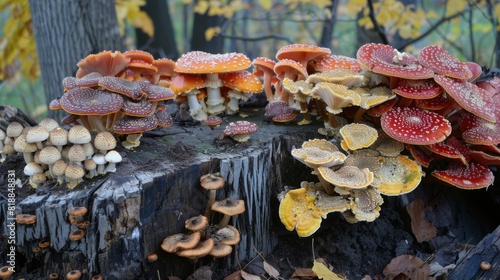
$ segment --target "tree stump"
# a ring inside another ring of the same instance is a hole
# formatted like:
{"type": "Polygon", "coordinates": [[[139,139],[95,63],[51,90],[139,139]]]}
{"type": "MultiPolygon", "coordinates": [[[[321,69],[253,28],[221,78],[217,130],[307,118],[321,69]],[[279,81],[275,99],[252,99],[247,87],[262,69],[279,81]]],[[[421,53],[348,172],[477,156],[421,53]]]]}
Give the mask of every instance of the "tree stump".
{"type": "MultiPolygon", "coordinates": [[[[286,166],[283,158],[290,159],[290,150],[308,139],[318,137],[315,126],[277,125],[263,119],[263,112],[254,110],[248,120],[259,124],[260,130],[252,135],[248,143],[239,143],[229,138],[217,139],[228,122],[239,118],[235,116],[228,117],[222,126],[214,130],[202,125],[187,127],[174,126],[160,130],[161,138],[156,132],[142,138],[142,144],[133,151],[118,149],[125,160],[117,165],[117,172],[88,179],[71,190],[51,180],[27,197],[19,197],[16,203],[16,213],[36,214],[37,222],[33,225],[17,225],[16,236],[16,270],[27,276],[44,278],[51,273],[65,274],[73,269],[86,270],[89,278],[96,273],[107,279],[156,279],[160,274],[163,280],[168,276],[188,277],[196,267],[214,262],[213,258],[207,256],[196,263],[163,251],[160,246],[164,238],[172,234],[185,232],[184,223],[186,219],[203,213],[209,193],[201,188],[199,181],[200,175],[218,172],[226,181],[225,187],[217,192],[217,200],[228,198],[245,200],[246,212],[232,219],[231,224],[241,231],[241,241],[230,256],[216,261],[227,269],[254,257],[259,253],[267,254],[275,247],[277,239],[271,235],[270,203],[277,198],[271,195],[271,188],[280,188],[287,182],[300,182],[299,173],[286,166]],[[68,236],[75,227],[68,222],[68,210],[75,206],[87,206],[89,224],[84,238],[79,241],[69,241],[68,236]],[[33,251],[41,240],[50,240],[50,248],[37,252],[33,251]],[[155,252],[159,256],[156,262],[148,263],[147,256],[155,252]],[[288,173],[283,181],[283,175],[290,170],[292,174],[288,173]]],[[[0,199],[0,219],[7,220],[7,200],[0,199]]],[[[24,182],[22,188],[29,188],[22,173],[23,163],[15,175],[24,182]]],[[[7,252],[9,248],[5,242],[0,242],[0,251],[7,252]]],[[[5,241],[8,231],[5,224],[0,229],[5,241]]],[[[211,223],[217,223],[222,215],[213,215],[211,223]]],[[[2,254],[4,264],[6,254],[2,254]]]]}

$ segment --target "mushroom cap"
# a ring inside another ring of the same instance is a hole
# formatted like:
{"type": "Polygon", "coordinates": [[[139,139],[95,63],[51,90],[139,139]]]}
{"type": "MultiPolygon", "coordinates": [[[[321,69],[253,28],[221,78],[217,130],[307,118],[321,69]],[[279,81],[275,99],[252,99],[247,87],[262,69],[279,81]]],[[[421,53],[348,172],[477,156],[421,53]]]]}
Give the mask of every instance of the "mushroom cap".
{"type": "Polygon", "coordinates": [[[145,91],[147,95],[147,100],[150,102],[155,102],[162,101],[171,100],[175,98],[175,95],[172,89],[168,87],[166,87],[155,85],[151,85],[145,91]]]}
{"type": "Polygon", "coordinates": [[[217,126],[221,124],[223,119],[216,115],[209,115],[204,121],[203,119],[203,124],[207,125],[208,126],[213,129],[217,126]]]}
{"type": "Polygon", "coordinates": [[[228,256],[232,252],[233,248],[231,245],[229,245],[218,243],[220,244],[216,244],[208,254],[216,258],[228,256]]]}
{"type": "Polygon", "coordinates": [[[61,159],[55,162],[52,169],[53,171],[53,175],[56,176],[60,176],[64,175],[65,171],[66,168],[68,164],[65,161],[61,159]]]}
{"type": "Polygon", "coordinates": [[[225,215],[232,216],[238,215],[244,212],[245,212],[245,204],[244,200],[240,200],[230,199],[229,198],[219,201],[217,201],[212,205],[211,210],[214,211],[221,213],[225,215]]]}
{"type": "Polygon", "coordinates": [[[68,132],[67,130],[60,127],[56,127],[58,128],[54,128],[51,132],[50,130],[48,140],[52,145],[61,146],[66,145],[68,142],[68,132]]]}
{"type": "Polygon", "coordinates": [[[16,222],[19,224],[23,224],[28,225],[36,223],[37,217],[36,219],[36,215],[26,214],[17,214],[16,217],[16,222]]]}
{"type": "Polygon", "coordinates": [[[431,173],[431,175],[439,179],[456,187],[469,190],[485,188],[493,184],[494,180],[494,174],[486,167],[480,164],[473,162],[467,165],[464,165],[456,163],[451,163],[447,169],[443,170],[436,170],[431,173]]]}
{"type": "Polygon", "coordinates": [[[178,73],[205,74],[211,74],[232,72],[246,69],[251,66],[251,60],[245,55],[241,53],[212,54],[200,51],[192,51],[182,55],[176,62],[174,70],[178,73]]]}
{"type": "Polygon", "coordinates": [[[316,84],[311,93],[312,97],[319,99],[325,102],[327,106],[326,109],[329,112],[333,114],[337,114],[341,113],[343,108],[348,107],[355,105],[360,105],[362,99],[360,95],[355,91],[350,89],[343,85],[324,82],[320,83],[316,84]]]}
{"type": "Polygon", "coordinates": [[[343,69],[352,71],[356,72],[360,72],[362,69],[357,60],[357,59],[346,56],[340,55],[326,55],[316,59],[315,70],[320,72],[324,72],[336,69],[343,69]]]}
{"type": "Polygon", "coordinates": [[[122,54],[126,57],[130,58],[131,61],[136,60],[140,60],[150,64],[153,64],[154,60],[154,58],[152,54],[146,51],[134,49],[126,51],[122,54]]]}
{"type": "Polygon", "coordinates": [[[351,123],[353,124],[348,124],[342,127],[339,131],[345,142],[349,150],[355,150],[368,147],[376,141],[378,137],[378,133],[376,129],[367,125],[359,123],[351,123]]]}
{"type": "Polygon", "coordinates": [[[342,164],[346,157],[342,152],[336,151],[330,152],[317,147],[305,147],[307,148],[293,149],[291,152],[292,156],[307,166],[312,168],[323,167],[329,167],[342,164]]]}
{"type": "Polygon", "coordinates": [[[68,151],[67,157],[70,162],[80,162],[84,161],[87,157],[84,147],[80,144],[75,144],[71,146],[68,151]]]}
{"type": "Polygon", "coordinates": [[[94,87],[98,86],[99,79],[103,77],[104,76],[97,72],[92,72],[80,78],[67,77],[63,79],[62,83],[65,88],[65,90],[69,90],[76,87],[94,87]]]}
{"type": "Polygon", "coordinates": [[[76,73],[76,77],[80,78],[88,74],[93,72],[97,72],[104,76],[115,76],[124,71],[131,59],[125,56],[121,52],[117,51],[113,52],[109,51],[104,51],[96,54],[91,54],[79,61],[76,66],[80,67],[76,73]]]}
{"type": "Polygon", "coordinates": [[[312,74],[307,77],[307,81],[313,84],[316,84],[322,82],[327,82],[344,85],[350,88],[360,86],[364,86],[367,82],[366,76],[354,71],[345,69],[334,69],[323,72],[320,72],[312,74]]]}
{"type": "Polygon", "coordinates": [[[76,206],[74,207],[73,207],[69,210],[68,215],[71,217],[81,217],[85,215],[88,211],[88,209],[86,207],[82,206],[76,206]]]}
{"type": "Polygon", "coordinates": [[[443,109],[451,105],[455,102],[451,96],[443,92],[437,96],[433,98],[427,99],[418,99],[414,100],[414,103],[416,107],[423,109],[435,111],[443,109]]]}
{"type": "Polygon", "coordinates": [[[302,143],[301,147],[304,148],[311,148],[315,147],[325,151],[333,153],[334,152],[339,151],[336,145],[331,142],[325,139],[311,139],[302,143]]]}
{"type": "Polygon", "coordinates": [[[49,130],[47,130],[44,126],[36,125],[38,126],[30,127],[26,135],[26,141],[29,143],[43,142],[43,141],[47,140],[47,139],[49,135],[49,130]]]}
{"type": "Polygon", "coordinates": [[[39,156],[39,160],[42,164],[46,164],[50,165],[55,163],[57,160],[61,159],[61,154],[59,150],[54,146],[46,146],[40,150],[39,156]]]}
{"type": "Polygon", "coordinates": [[[406,156],[402,155],[395,157],[384,157],[382,158],[380,171],[374,174],[376,179],[380,181],[378,188],[381,194],[389,196],[395,196],[411,192],[418,186],[424,174],[421,169],[421,166],[406,156]]]}
{"type": "Polygon", "coordinates": [[[199,215],[190,218],[185,221],[185,227],[186,229],[194,232],[203,230],[209,226],[209,222],[207,217],[203,215],[199,215]]]}
{"type": "Polygon", "coordinates": [[[265,57],[258,57],[252,60],[253,70],[253,74],[257,76],[264,76],[265,74],[266,73],[272,76],[272,75],[276,74],[274,72],[275,61],[269,58],[265,57]]]}
{"type": "Polygon", "coordinates": [[[283,223],[287,230],[291,231],[295,229],[298,235],[302,237],[310,236],[318,230],[322,221],[322,217],[327,217],[314,205],[315,199],[308,194],[306,188],[300,188],[298,189],[290,190],[280,203],[279,210],[279,216],[282,223],[283,223]]]}
{"type": "Polygon", "coordinates": [[[122,161],[122,157],[118,152],[114,150],[111,150],[107,152],[105,156],[105,159],[107,162],[118,163],[122,161]]]}
{"type": "Polygon", "coordinates": [[[408,79],[425,79],[432,78],[434,74],[432,70],[424,67],[417,61],[417,58],[410,54],[404,52],[400,53],[391,46],[377,43],[368,43],[359,48],[356,55],[358,61],[362,67],[376,73],[382,74],[391,77],[396,77],[408,79]]]}
{"type": "Polygon", "coordinates": [[[374,174],[367,168],[361,169],[355,166],[344,166],[339,169],[335,171],[333,169],[326,167],[319,167],[318,170],[322,177],[327,181],[332,184],[336,186],[345,187],[352,189],[364,189],[373,182],[374,178],[374,174]]]}
{"type": "Polygon", "coordinates": [[[180,74],[173,78],[170,87],[170,89],[174,92],[175,96],[178,96],[191,91],[194,89],[200,89],[205,87],[205,80],[203,76],[201,75],[186,74],[180,73],[180,74]]]}
{"type": "Polygon", "coordinates": [[[199,242],[195,247],[188,249],[182,249],[176,252],[177,255],[182,257],[186,257],[191,259],[195,259],[208,255],[215,245],[215,241],[211,238],[199,242]]]}
{"type": "Polygon", "coordinates": [[[379,136],[375,142],[371,145],[370,144],[370,148],[380,153],[380,155],[385,156],[394,157],[399,155],[403,151],[405,147],[403,143],[394,139],[389,136],[384,132],[382,130],[378,130],[379,136]]]}
{"type": "Polygon", "coordinates": [[[117,143],[116,139],[113,134],[107,131],[103,131],[105,132],[100,132],[95,136],[94,141],[94,147],[99,150],[111,150],[115,148],[117,143]]]}
{"type": "Polygon", "coordinates": [[[75,144],[82,144],[89,143],[91,140],[91,136],[90,132],[85,126],[81,125],[74,125],[76,126],[72,126],[68,132],[68,142],[75,144]]]}
{"type": "Polygon", "coordinates": [[[461,161],[462,163],[467,164],[467,161],[464,155],[456,148],[446,143],[447,141],[437,143],[424,146],[432,152],[439,155],[443,156],[447,158],[457,159],[461,161]]]}
{"type": "Polygon", "coordinates": [[[29,143],[26,141],[26,137],[24,134],[20,134],[16,139],[13,146],[16,151],[22,153],[32,153],[36,151],[37,151],[37,145],[34,143],[29,143]]]}
{"type": "Polygon", "coordinates": [[[458,79],[468,79],[472,78],[472,73],[465,62],[462,62],[456,58],[441,46],[437,45],[430,45],[421,49],[417,57],[420,64],[438,74],[458,79]]]}
{"type": "Polygon", "coordinates": [[[308,76],[307,69],[300,63],[294,60],[288,59],[282,59],[276,63],[274,67],[274,71],[280,80],[284,80],[284,78],[289,78],[296,81],[298,76],[301,75],[305,78],[309,77],[308,76]]]}
{"type": "Polygon", "coordinates": [[[57,110],[62,110],[62,108],[60,104],[60,97],[58,97],[49,102],[49,109],[54,111],[57,110]]]}
{"type": "Polygon", "coordinates": [[[12,276],[15,271],[15,268],[10,266],[4,266],[0,268],[0,278],[4,279],[8,279],[11,275],[12,276]]]}
{"type": "MultiPolygon", "coordinates": [[[[68,238],[72,241],[77,241],[82,239],[85,235],[85,231],[81,230],[82,229],[78,229],[71,232],[70,233],[68,238]]],[[[77,277],[76,279],[78,279],[77,277]]]]}
{"type": "Polygon", "coordinates": [[[152,103],[145,99],[141,99],[137,101],[132,100],[130,99],[126,99],[123,104],[121,110],[125,115],[139,117],[146,117],[150,115],[154,112],[155,109],[152,103]]]}
{"type": "Polygon", "coordinates": [[[304,181],[301,184],[301,188],[305,188],[307,190],[307,194],[315,199],[314,204],[320,211],[322,213],[322,217],[326,217],[328,213],[335,212],[342,212],[350,209],[349,202],[348,198],[342,196],[334,195],[328,195],[325,191],[321,183],[308,182],[304,181]]]}
{"type": "Polygon", "coordinates": [[[500,123],[492,123],[487,121],[481,120],[483,121],[479,121],[479,124],[466,130],[462,133],[462,137],[466,143],[476,145],[496,145],[500,144],[500,123]]]}
{"type": "Polygon", "coordinates": [[[82,274],[79,270],[73,270],[69,272],[66,275],[66,280],[75,280],[80,279],[80,278],[82,274]]]}
{"type": "MultiPolygon", "coordinates": [[[[399,98],[392,98],[390,99],[385,101],[379,104],[373,106],[369,108],[366,112],[367,115],[374,117],[379,117],[381,116],[389,110],[398,102],[399,98]]],[[[362,102],[363,104],[363,99],[362,102]]]]}
{"type": "Polygon", "coordinates": [[[401,96],[408,98],[415,99],[428,99],[433,98],[437,96],[443,92],[443,88],[432,79],[420,79],[416,80],[404,79],[398,79],[396,87],[392,89],[395,93],[401,96]]]}
{"type": "Polygon", "coordinates": [[[216,190],[220,189],[224,187],[225,181],[222,177],[212,174],[206,174],[200,177],[200,183],[203,188],[207,190],[216,190]]]}
{"type": "Polygon", "coordinates": [[[437,83],[442,86],[447,93],[464,109],[490,122],[496,122],[495,110],[496,106],[494,101],[487,91],[465,80],[462,80],[450,78],[443,75],[436,75],[434,78],[437,83]]]}
{"type": "Polygon", "coordinates": [[[240,91],[244,93],[261,93],[263,89],[263,85],[256,75],[253,74],[245,70],[241,70],[243,71],[239,71],[221,74],[220,77],[223,85],[229,88],[234,89],[240,91]]]}
{"type": "Polygon", "coordinates": [[[165,251],[171,253],[176,252],[179,250],[194,248],[199,242],[201,238],[201,232],[197,231],[190,234],[186,234],[180,233],[171,235],[165,238],[161,244],[161,248],[165,251]]]}
{"type": "Polygon", "coordinates": [[[154,115],[156,117],[158,124],[158,126],[163,127],[168,127],[172,125],[174,121],[171,115],[165,110],[159,110],[157,105],[157,110],[154,115]]]}
{"type": "Polygon", "coordinates": [[[213,237],[219,244],[231,245],[235,245],[239,243],[241,238],[240,235],[239,231],[234,227],[230,225],[226,225],[225,227],[218,229],[213,237]]]}
{"type": "Polygon", "coordinates": [[[171,77],[175,74],[174,69],[175,65],[175,61],[171,59],[167,58],[158,58],[160,59],[156,59],[153,63],[157,68],[158,70],[157,74],[161,77],[163,78],[167,77],[171,77]]]}
{"type": "Polygon", "coordinates": [[[331,53],[330,49],[313,45],[303,44],[291,44],[283,47],[278,50],[276,54],[276,57],[278,60],[289,59],[299,62],[303,65],[306,65],[308,61],[320,58],[331,53]]]}
{"type": "Polygon", "coordinates": [[[49,132],[53,130],[54,129],[59,127],[59,124],[55,119],[51,118],[44,118],[37,124],[40,126],[42,126],[46,128],[49,132]]]}
{"type": "Polygon", "coordinates": [[[252,122],[246,121],[235,121],[237,122],[232,122],[227,125],[224,131],[224,135],[228,136],[237,135],[241,135],[248,134],[256,132],[259,128],[258,125],[252,122]]]}
{"type": "Polygon", "coordinates": [[[34,162],[30,162],[24,166],[24,174],[28,176],[31,176],[36,173],[42,172],[44,171],[42,167],[38,163],[34,162]]]}
{"type": "Polygon", "coordinates": [[[450,134],[452,129],[449,121],[442,116],[436,113],[418,108],[402,107],[393,107],[381,116],[381,126],[385,133],[394,139],[406,144],[425,145],[441,142],[450,134]]]}
{"type": "Polygon", "coordinates": [[[15,138],[19,136],[22,132],[24,128],[22,124],[16,121],[12,121],[14,122],[10,122],[6,129],[6,132],[5,132],[8,137],[12,137],[15,138]]]}
{"type": "Polygon", "coordinates": [[[114,133],[119,134],[134,134],[141,133],[155,129],[158,125],[158,119],[153,115],[146,117],[141,117],[125,116],[116,122],[113,127],[114,133]]]}
{"type": "Polygon", "coordinates": [[[61,98],[60,102],[63,109],[70,114],[79,115],[106,115],[114,113],[120,110],[123,105],[123,97],[108,91],[97,90],[90,88],[75,88],[66,92],[61,98]]]}
{"type": "Polygon", "coordinates": [[[104,76],[99,81],[99,86],[111,92],[118,93],[122,95],[126,96],[134,100],[138,100],[145,96],[145,92],[142,89],[141,84],[122,78],[118,77],[104,76]]]}
{"type": "Polygon", "coordinates": [[[85,175],[85,171],[81,166],[73,164],[68,164],[65,170],[65,175],[68,180],[78,180],[84,177],[85,175]]]}
{"type": "Polygon", "coordinates": [[[380,206],[383,202],[383,198],[377,190],[377,188],[369,187],[361,190],[355,190],[351,191],[352,197],[350,204],[350,209],[354,216],[358,221],[366,221],[370,222],[375,220],[380,214],[380,206]]]}
{"type": "Polygon", "coordinates": [[[466,62],[465,63],[471,72],[472,73],[472,77],[466,80],[469,82],[472,82],[479,78],[483,72],[483,71],[482,67],[478,64],[474,62],[470,61],[466,62]]]}

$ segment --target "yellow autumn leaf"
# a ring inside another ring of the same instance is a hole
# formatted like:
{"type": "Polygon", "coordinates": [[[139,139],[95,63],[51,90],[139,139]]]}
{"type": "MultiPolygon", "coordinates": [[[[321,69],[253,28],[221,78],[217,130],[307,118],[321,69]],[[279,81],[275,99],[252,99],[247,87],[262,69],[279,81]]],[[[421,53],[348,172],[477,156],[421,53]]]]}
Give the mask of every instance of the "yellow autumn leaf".
{"type": "Polygon", "coordinates": [[[332,280],[344,280],[336,274],[327,268],[325,265],[320,262],[316,260],[315,259],[312,269],[315,274],[316,272],[316,274],[319,279],[332,280]]]}
{"type": "Polygon", "coordinates": [[[197,2],[193,9],[194,12],[200,14],[205,14],[207,11],[209,7],[209,5],[208,1],[202,0],[197,2]]]}
{"type": "Polygon", "coordinates": [[[134,27],[139,28],[150,37],[153,37],[154,33],[154,26],[153,22],[147,13],[143,11],[140,11],[136,16],[134,19],[133,23],[134,27]]]}
{"type": "Polygon", "coordinates": [[[259,5],[265,10],[268,11],[272,8],[272,1],[268,0],[258,0],[259,5]]]}
{"type": "Polygon", "coordinates": [[[205,30],[205,37],[206,41],[210,41],[214,36],[219,34],[220,32],[220,27],[210,27],[205,30]]]}

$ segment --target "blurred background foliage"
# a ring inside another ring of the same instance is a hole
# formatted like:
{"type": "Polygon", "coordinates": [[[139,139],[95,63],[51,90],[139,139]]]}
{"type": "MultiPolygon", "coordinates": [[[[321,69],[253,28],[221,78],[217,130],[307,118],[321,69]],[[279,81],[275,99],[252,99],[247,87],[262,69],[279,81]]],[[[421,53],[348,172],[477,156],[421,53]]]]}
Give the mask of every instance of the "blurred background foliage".
{"type": "MultiPolygon", "coordinates": [[[[432,44],[439,44],[462,60],[475,62],[491,68],[499,66],[500,56],[498,50],[500,26],[498,20],[500,13],[500,0],[413,0],[211,0],[123,0],[115,0],[117,25],[128,49],[138,48],[151,52],[157,57],[167,57],[175,60],[181,54],[194,50],[213,52],[243,52],[252,59],[259,56],[274,58],[276,51],[287,44],[296,43],[312,44],[330,48],[332,53],[354,57],[359,46],[369,42],[387,43],[402,51],[417,53],[420,48],[432,44]],[[159,42],[167,38],[166,42],[159,42]]],[[[7,104],[20,108],[37,119],[47,116],[47,103],[42,82],[28,0],[0,0],[0,35],[0,104],[7,104]]]]}

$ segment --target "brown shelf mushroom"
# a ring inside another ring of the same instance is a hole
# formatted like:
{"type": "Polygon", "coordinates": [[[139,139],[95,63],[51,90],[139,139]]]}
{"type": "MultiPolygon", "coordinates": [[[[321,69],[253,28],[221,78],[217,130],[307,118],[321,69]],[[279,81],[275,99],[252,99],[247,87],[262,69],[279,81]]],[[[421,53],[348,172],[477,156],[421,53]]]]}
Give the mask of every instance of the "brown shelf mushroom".
{"type": "Polygon", "coordinates": [[[224,187],[225,181],[222,177],[214,175],[215,174],[206,174],[200,177],[200,183],[203,189],[209,190],[209,199],[208,199],[204,214],[208,219],[209,220],[211,216],[211,208],[214,203],[216,199],[216,191],[224,187]]]}
{"type": "Polygon", "coordinates": [[[82,275],[81,271],[77,270],[73,270],[69,272],[66,275],[66,279],[69,280],[76,280],[80,279],[82,275]]]}
{"type": "Polygon", "coordinates": [[[186,234],[180,233],[171,235],[165,238],[162,243],[161,246],[162,249],[167,252],[172,253],[185,249],[189,249],[193,248],[200,242],[201,236],[201,232],[197,231],[199,232],[194,232],[190,234],[186,234]]]}

